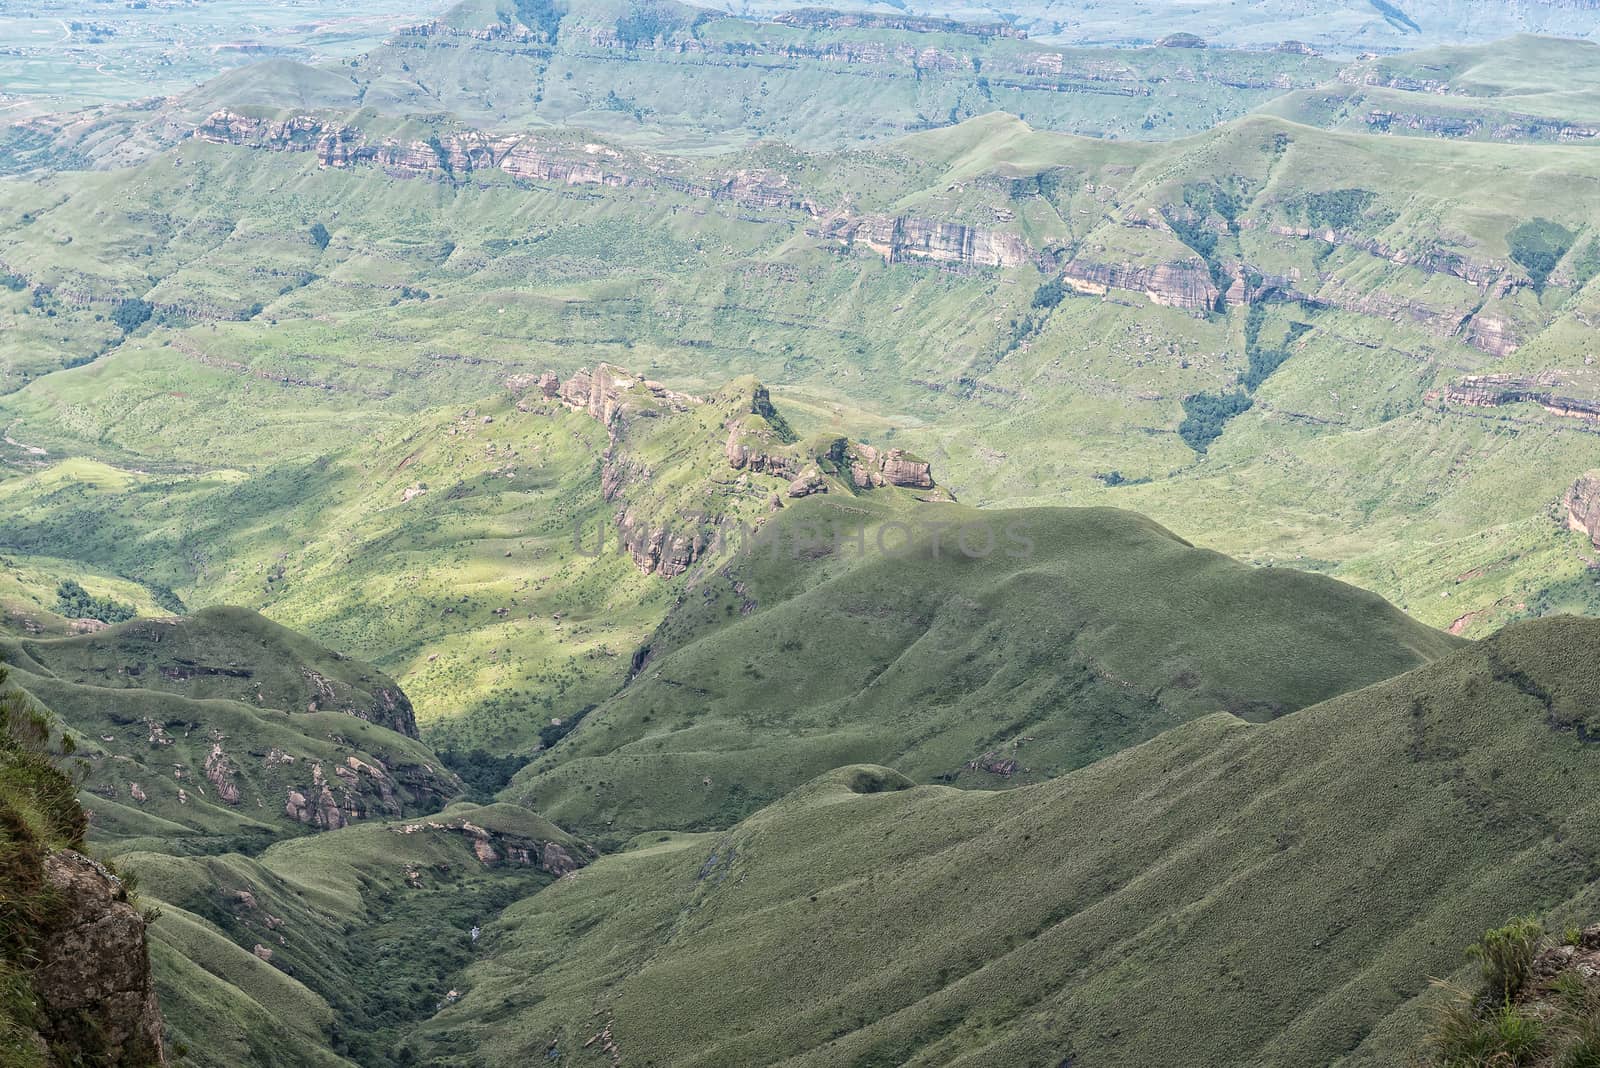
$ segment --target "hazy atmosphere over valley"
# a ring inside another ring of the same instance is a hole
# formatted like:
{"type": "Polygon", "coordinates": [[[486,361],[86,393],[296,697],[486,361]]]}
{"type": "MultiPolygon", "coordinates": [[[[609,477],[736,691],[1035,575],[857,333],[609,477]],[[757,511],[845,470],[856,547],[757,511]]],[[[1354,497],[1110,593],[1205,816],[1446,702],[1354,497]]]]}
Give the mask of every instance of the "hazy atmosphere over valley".
{"type": "Polygon", "coordinates": [[[673,0],[0,0],[0,1068],[901,1068],[1600,1068],[1600,0],[836,0],[837,6],[673,0]]]}

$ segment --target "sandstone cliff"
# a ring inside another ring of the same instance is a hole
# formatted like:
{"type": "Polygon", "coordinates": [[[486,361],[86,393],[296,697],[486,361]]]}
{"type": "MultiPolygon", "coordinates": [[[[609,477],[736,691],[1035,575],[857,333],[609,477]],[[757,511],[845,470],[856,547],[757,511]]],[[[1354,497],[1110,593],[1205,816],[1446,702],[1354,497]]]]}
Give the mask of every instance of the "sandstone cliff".
{"type": "Polygon", "coordinates": [[[1559,393],[1566,379],[1558,372],[1547,372],[1539,375],[1494,374],[1465,376],[1458,381],[1427,393],[1424,400],[1436,404],[1486,408],[1522,402],[1533,402],[1551,414],[1591,422],[1600,422],[1600,401],[1559,393]]]}
{"type": "Polygon", "coordinates": [[[1568,527],[1588,537],[1595,548],[1600,549],[1600,470],[1591,470],[1579,477],[1567,491],[1561,502],[1568,527]]]}

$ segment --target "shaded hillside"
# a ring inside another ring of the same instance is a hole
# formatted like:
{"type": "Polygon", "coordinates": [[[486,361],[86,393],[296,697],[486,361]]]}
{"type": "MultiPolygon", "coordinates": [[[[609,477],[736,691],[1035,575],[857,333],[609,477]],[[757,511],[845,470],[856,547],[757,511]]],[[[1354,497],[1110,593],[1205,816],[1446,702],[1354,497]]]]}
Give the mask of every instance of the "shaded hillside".
{"type": "Polygon", "coordinates": [[[532,813],[510,805],[462,805],[408,821],[370,821],[276,845],[254,859],[235,854],[190,859],[151,851],[124,854],[118,864],[138,874],[146,893],[162,903],[162,915],[150,929],[155,975],[173,1038],[188,1048],[185,1064],[223,1068],[358,1064],[372,1068],[411,1063],[409,1035],[416,1024],[459,997],[460,971],[481,948],[473,932],[513,901],[527,897],[591,859],[587,847],[532,813]]]}
{"type": "Polygon", "coordinates": [[[472,990],[431,1025],[439,1051],[470,1042],[486,1064],[517,1064],[552,1044],[574,1052],[598,1032],[630,1061],[696,1065],[809,1064],[1016,1065],[1404,1063],[1421,1037],[1428,976],[1455,973],[1463,944],[1518,911],[1593,914],[1600,762],[1587,739],[1597,698],[1600,622],[1567,618],[1523,624],[1397,678],[1261,725],[1210,715],[1056,781],[995,793],[918,786],[887,768],[832,771],[722,834],[649,837],[511,910],[491,931],[495,954],[471,973],[472,990]]]}
{"type": "Polygon", "coordinates": [[[1254,569],[1192,546],[1138,515],[1110,510],[977,511],[953,505],[927,507],[906,521],[833,496],[787,508],[723,574],[688,595],[636,660],[633,680],[521,773],[504,794],[586,834],[614,837],[657,827],[723,827],[830,767],[865,762],[891,765],[914,780],[984,787],[1052,778],[1218,708],[1261,721],[1408,670],[1455,647],[1455,640],[1410,620],[1370,593],[1286,569],[1254,569]]]}

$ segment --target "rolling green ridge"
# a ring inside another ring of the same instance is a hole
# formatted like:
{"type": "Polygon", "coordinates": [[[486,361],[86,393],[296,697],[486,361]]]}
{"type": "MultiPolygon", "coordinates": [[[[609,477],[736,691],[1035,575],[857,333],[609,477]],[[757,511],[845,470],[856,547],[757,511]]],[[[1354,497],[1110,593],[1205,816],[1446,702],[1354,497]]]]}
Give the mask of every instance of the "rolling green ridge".
{"type": "Polygon", "coordinates": [[[1594,758],[1586,718],[1594,700],[1597,623],[1569,618],[1522,624],[1407,674],[1260,725],[1222,714],[1201,718],[1109,759],[1048,782],[997,793],[918,785],[886,767],[834,770],[722,834],[649,836],[511,910],[488,933],[494,953],[469,972],[470,991],[429,1025],[439,1064],[467,1048],[490,1063],[521,1063],[553,1042],[581,1064],[604,1056],[579,1047],[601,1029],[629,1063],[653,1064],[1153,1064],[1158,1062],[1402,1064],[1418,1043],[1430,976],[1457,972],[1461,946],[1518,910],[1551,915],[1554,927],[1594,913],[1594,758]]]}
{"type": "Polygon", "coordinates": [[[1250,720],[1265,720],[1406,670],[1454,648],[1454,640],[1411,621],[1371,594],[1288,569],[1254,569],[1189,545],[1140,516],[1104,509],[981,511],[955,505],[931,506],[900,522],[830,497],[787,508],[750,547],[664,620],[627,686],[520,773],[503,794],[593,838],[611,841],[656,827],[699,830],[726,825],[831,767],[866,762],[889,765],[913,779],[982,787],[1050,779],[1218,708],[1250,720]]]}

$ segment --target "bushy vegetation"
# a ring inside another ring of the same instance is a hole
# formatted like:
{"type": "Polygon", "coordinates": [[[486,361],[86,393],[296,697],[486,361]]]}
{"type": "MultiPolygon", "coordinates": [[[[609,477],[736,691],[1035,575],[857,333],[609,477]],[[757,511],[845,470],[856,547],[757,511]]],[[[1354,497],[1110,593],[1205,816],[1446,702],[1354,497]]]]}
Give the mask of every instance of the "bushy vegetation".
{"type": "Polygon", "coordinates": [[[1377,198],[1377,194],[1369,190],[1358,188],[1345,188],[1307,193],[1294,202],[1294,210],[1307,226],[1317,230],[1332,230],[1340,232],[1360,232],[1363,228],[1366,215],[1377,198]]]}
{"type": "Polygon", "coordinates": [[[543,35],[547,44],[553,46],[558,43],[560,23],[566,11],[565,6],[557,3],[553,0],[516,0],[515,7],[518,19],[525,25],[543,35]]]}
{"type": "Polygon", "coordinates": [[[111,312],[111,319],[125,334],[131,332],[149,320],[153,316],[154,306],[145,300],[134,298],[121,300],[111,312]]]}
{"type": "Polygon", "coordinates": [[[137,611],[133,606],[119,602],[109,597],[99,597],[89,594],[76,580],[66,579],[61,582],[57,590],[56,611],[61,615],[76,619],[81,618],[94,619],[111,624],[119,623],[135,617],[137,611]]]}
{"type": "Polygon", "coordinates": [[[1239,391],[1222,393],[1196,393],[1183,398],[1182,403],[1185,416],[1177,431],[1182,440],[1198,453],[1204,453],[1209,445],[1220,436],[1229,420],[1249,409],[1253,402],[1246,392],[1239,391]]]}
{"type": "Polygon", "coordinates": [[[644,0],[635,0],[626,13],[617,20],[615,27],[618,39],[626,46],[631,48],[651,44],[660,37],[668,36],[682,25],[682,18],[669,7],[644,0]]]}
{"type": "Polygon", "coordinates": [[[325,250],[331,242],[331,235],[326,226],[318,220],[312,224],[309,233],[313,244],[320,250],[325,250]]]}
{"type": "Polygon", "coordinates": [[[1595,1068],[1600,1065],[1600,988],[1593,971],[1593,955],[1600,950],[1600,929],[1570,929],[1564,937],[1565,966],[1546,955],[1558,951],[1538,920],[1526,917],[1487,931],[1469,952],[1482,966],[1477,988],[1463,988],[1440,982],[1445,999],[1436,1012],[1423,1052],[1422,1063],[1429,1068],[1595,1068]]]}
{"type": "Polygon", "coordinates": [[[1575,235],[1562,225],[1543,217],[1537,217],[1520,224],[1506,235],[1511,258],[1526,270],[1535,291],[1542,291],[1549,276],[1572,246],[1575,235]]]}

